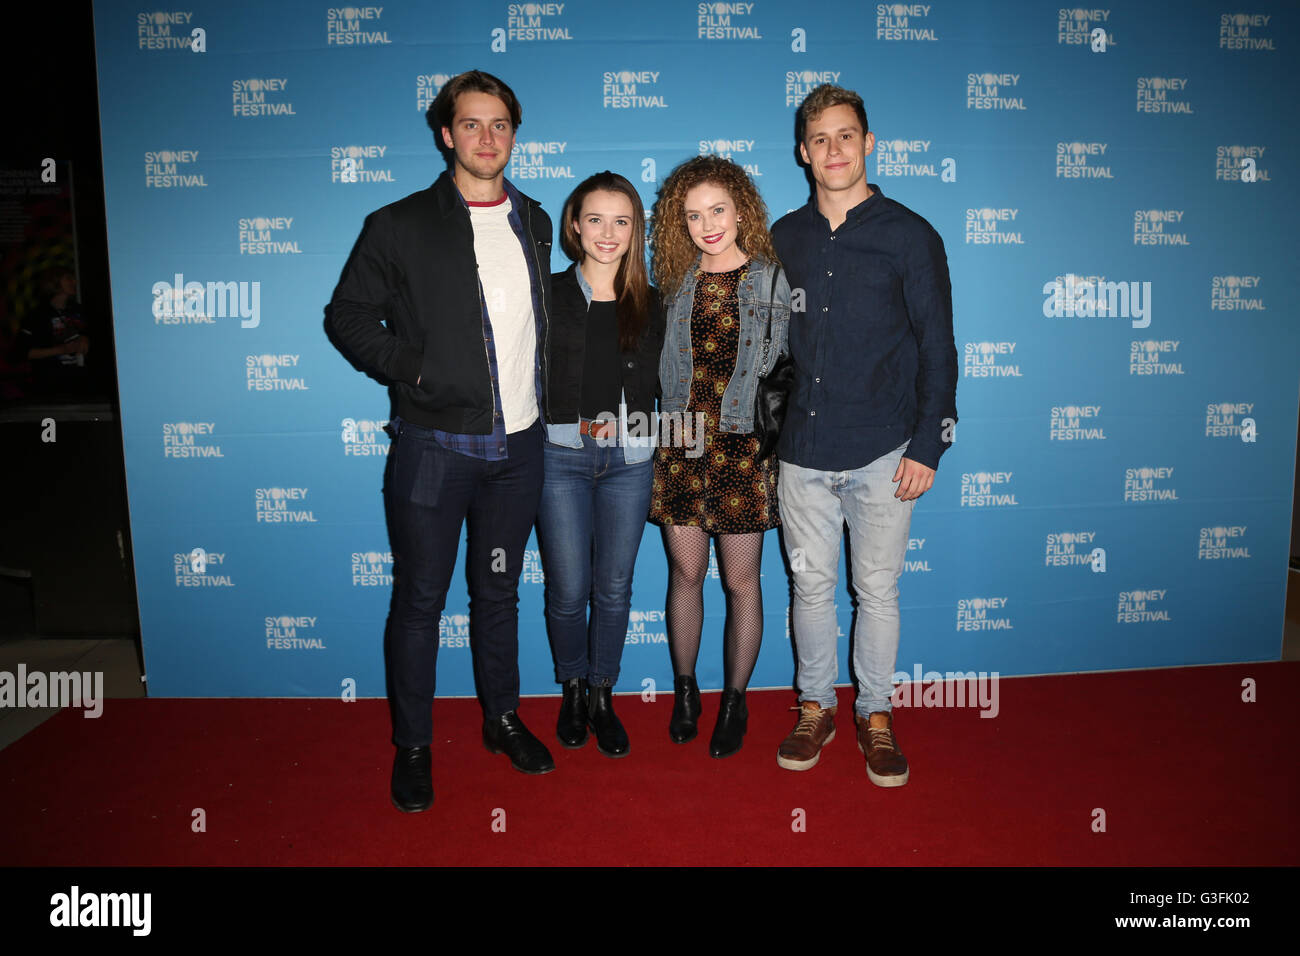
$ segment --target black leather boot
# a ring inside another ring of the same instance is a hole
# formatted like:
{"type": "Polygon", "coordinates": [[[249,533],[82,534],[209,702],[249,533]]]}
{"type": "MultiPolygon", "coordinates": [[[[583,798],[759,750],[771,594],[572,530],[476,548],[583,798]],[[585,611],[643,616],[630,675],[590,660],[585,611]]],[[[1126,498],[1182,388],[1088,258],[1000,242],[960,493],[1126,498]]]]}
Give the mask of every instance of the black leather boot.
{"type": "Polygon", "coordinates": [[[732,755],[741,748],[747,727],[747,711],[744,691],[728,687],[723,693],[718,720],[710,742],[710,755],[716,758],[720,758],[732,755]]]}
{"type": "Polygon", "coordinates": [[[675,678],[675,699],[669,729],[671,739],[676,743],[685,743],[695,738],[697,734],[697,722],[701,712],[701,704],[700,693],[694,676],[682,675],[675,678]]]}
{"type": "Polygon", "coordinates": [[[616,758],[626,756],[629,751],[629,740],[623,725],[612,708],[612,688],[608,686],[591,687],[588,708],[590,725],[595,730],[598,750],[607,756],[616,758]]]}
{"type": "Polygon", "coordinates": [[[557,738],[565,748],[576,749],[584,746],[588,738],[588,685],[585,678],[572,678],[563,682],[563,695],[556,730],[557,738]]]}

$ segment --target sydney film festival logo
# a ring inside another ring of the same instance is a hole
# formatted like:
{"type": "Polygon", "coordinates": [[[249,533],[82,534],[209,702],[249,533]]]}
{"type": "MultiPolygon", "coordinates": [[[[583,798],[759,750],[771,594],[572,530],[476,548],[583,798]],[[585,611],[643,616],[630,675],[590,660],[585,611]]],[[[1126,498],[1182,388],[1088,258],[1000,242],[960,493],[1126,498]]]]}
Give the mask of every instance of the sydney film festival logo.
{"type": "Polygon", "coordinates": [[[763,175],[757,163],[752,161],[757,141],[750,139],[720,139],[702,139],[698,141],[698,155],[712,155],[731,160],[742,167],[750,177],[759,177],[763,175]]]}
{"type": "Polygon", "coordinates": [[[1050,532],[1046,537],[1044,565],[1048,567],[1064,567],[1087,568],[1093,573],[1104,573],[1106,569],[1106,554],[1105,549],[1095,544],[1097,533],[1093,531],[1050,532]]]}
{"type": "Polygon", "coordinates": [[[1263,145],[1223,144],[1216,147],[1215,160],[1215,177],[1216,181],[1250,183],[1271,181],[1271,174],[1269,170],[1261,166],[1268,148],[1263,145]]]}
{"type": "Polygon", "coordinates": [[[978,209],[967,208],[965,218],[965,240],[966,244],[991,245],[1024,244],[1023,234],[1016,226],[1019,208],[995,208],[985,207],[978,209]]]}
{"type": "Polygon", "coordinates": [[[1022,377],[1021,367],[1015,360],[1015,353],[1018,344],[1014,341],[965,342],[963,350],[963,377],[970,378],[1022,377]]]}
{"type": "Polygon", "coordinates": [[[1129,356],[1129,375],[1184,375],[1183,363],[1177,359],[1182,340],[1146,340],[1131,342],[1129,356]]]}
{"type": "Polygon", "coordinates": [[[274,524],[299,523],[316,523],[317,519],[312,510],[306,505],[309,491],[307,487],[271,487],[254,489],[255,522],[274,524]]]}
{"type": "Polygon", "coordinates": [[[239,218],[237,223],[239,236],[239,254],[243,256],[264,255],[297,255],[302,253],[297,240],[290,236],[295,217],[278,217],[256,216],[239,218]]]}
{"type": "Polygon", "coordinates": [[[386,30],[382,29],[382,15],[385,7],[377,6],[364,7],[328,8],[326,15],[326,41],[329,46],[385,45],[392,42],[386,30]]]}
{"type": "Polygon", "coordinates": [[[512,149],[507,176],[513,180],[554,179],[575,179],[573,168],[566,160],[567,141],[530,141],[516,141],[512,149]]]}
{"type": "Polygon", "coordinates": [[[1173,209],[1136,210],[1133,215],[1133,244],[1147,246],[1190,246],[1187,232],[1181,230],[1185,211],[1173,209]]]}
{"type": "Polygon", "coordinates": [[[1103,53],[1116,43],[1114,37],[1107,29],[1110,17],[1110,10],[1098,8],[1062,8],[1058,10],[1057,33],[1058,45],[1079,46],[1087,46],[1092,52],[1103,53]]]}
{"type": "Polygon", "coordinates": [[[201,547],[195,547],[188,552],[173,554],[173,561],[176,587],[193,588],[235,587],[230,575],[226,570],[226,552],[213,552],[201,547]]]}
{"type": "Polygon", "coordinates": [[[169,458],[224,458],[221,446],[215,442],[215,422],[175,422],[162,424],[163,456],[169,458]]]}
{"type": "Polygon", "coordinates": [[[1075,441],[1106,440],[1104,429],[1099,423],[1101,405],[1068,405],[1066,406],[1052,406],[1050,414],[1049,441],[1075,441]]]}
{"type": "Polygon", "coordinates": [[[208,185],[202,172],[195,167],[199,160],[200,151],[188,149],[168,149],[144,153],[145,173],[145,187],[151,189],[204,188],[208,185]]]}
{"type": "Polygon", "coordinates": [[[318,619],[314,616],[298,616],[281,615],[264,617],[266,648],[272,650],[327,650],[324,639],[314,634],[318,619]]]}
{"type": "Polygon", "coordinates": [[[951,157],[944,157],[938,166],[933,162],[930,153],[932,141],[925,139],[914,139],[895,138],[891,139],[877,139],[875,150],[877,175],[885,177],[931,177],[940,178],[945,182],[955,181],[955,160],[951,157]]]}
{"type": "Polygon", "coordinates": [[[1261,275],[1217,275],[1212,277],[1210,307],[1211,311],[1265,311],[1266,307],[1260,291],[1261,275]]]}
{"type": "Polygon", "coordinates": [[[392,170],[384,164],[388,146],[379,144],[363,145],[335,146],[330,148],[331,174],[331,182],[345,184],[385,182],[390,183],[394,182],[392,170]]]}
{"type": "Polygon", "coordinates": [[[540,42],[571,41],[573,37],[565,19],[566,3],[552,2],[508,3],[506,10],[506,26],[494,28],[491,34],[492,39],[491,48],[493,52],[505,53],[510,42],[540,42]]]}
{"type": "Polygon", "coordinates": [[[607,109],[665,109],[669,106],[658,87],[662,74],[660,70],[625,70],[605,71],[602,75],[602,108],[607,109]]]}
{"type": "Polygon", "coordinates": [[[885,41],[922,42],[937,42],[938,38],[933,27],[927,23],[932,8],[931,4],[878,3],[875,8],[876,20],[876,39],[885,41]]]}
{"type": "Polygon", "coordinates": [[[291,391],[308,391],[310,387],[302,376],[296,374],[301,358],[300,354],[262,354],[245,356],[246,385],[247,391],[258,392],[291,391]]]}
{"type": "Polygon", "coordinates": [[[1253,415],[1254,402],[1221,402],[1206,405],[1206,417],[1205,438],[1238,438],[1247,442],[1253,441],[1256,433],[1256,424],[1253,415]]]}
{"type": "Polygon", "coordinates": [[[391,551],[351,552],[351,584],[355,587],[367,587],[386,588],[392,586],[393,555],[391,551]]]}
{"type": "Polygon", "coordinates": [[[1226,560],[1249,559],[1251,555],[1245,540],[1247,526],[1220,526],[1199,529],[1197,560],[1226,560]]]}
{"type": "Polygon", "coordinates": [[[697,40],[760,40],[764,37],[750,21],[756,5],[754,2],[698,2],[696,9],[697,40]]]}
{"type": "Polygon", "coordinates": [[[817,71],[811,70],[785,71],[785,107],[798,107],[815,87],[825,84],[839,85],[841,75],[841,71],[825,70],[817,71]]]}
{"type": "Polygon", "coordinates": [[[1179,500],[1176,488],[1173,484],[1175,470],[1173,466],[1144,466],[1125,468],[1123,500],[1127,503],[1160,502],[1171,502],[1179,500]]]}
{"type": "Polygon", "coordinates": [[[387,434],[384,429],[388,422],[365,419],[357,419],[349,417],[341,420],[341,439],[345,456],[361,457],[376,456],[387,456],[391,447],[387,434]]]}
{"type": "Polygon", "coordinates": [[[960,505],[964,508],[997,508],[1018,506],[1019,502],[1013,488],[1013,471],[985,472],[963,473],[961,477],[961,494],[960,505]]]}
{"type": "Polygon", "coordinates": [[[195,52],[202,52],[203,30],[192,26],[193,11],[139,12],[136,19],[138,48],[142,50],[172,50],[189,49],[195,52]]]}
{"type": "Polygon", "coordinates": [[[1269,34],[1272,14],[1226,13],[1219,16],[1219,49],[1256,52],[1277,50],[1273,38],[1269,34]]]}
{"type": "Polygon", "coordinates": [[[1070,142],[1058,142],[1056,146],[1056,178],[1078,179],[1114,179],[1111,166],[1106,163],[1106,154],[1109,147],[1109,143],[1094,141],[1074,141],[1070,142]]]}
{"type": "Polygon", "coordinates": [[[1138,77],[1136,88],[1136,111],[1140,113],[1169,114],[1191,114],[1195,112],[1187,95],[1188,78],[1184,77],[1154,77],[1138,77]]]}
{"type": "Polygon", "coordinates": [[[1014,94],[1018,92],[1021,73],[968,73],[966,84],[966,109],[971,110],[1014,111],[1024,111],[1026,107],[1023,97],[1014,94]]]}
{"type": "Polygon", "coordinates": [[[281,77],[275,78],[254,78],[232,81],[232,116],[237,117],[288,116],[297,114],[289,100],[287,91],[288,79],[281,77]]]}

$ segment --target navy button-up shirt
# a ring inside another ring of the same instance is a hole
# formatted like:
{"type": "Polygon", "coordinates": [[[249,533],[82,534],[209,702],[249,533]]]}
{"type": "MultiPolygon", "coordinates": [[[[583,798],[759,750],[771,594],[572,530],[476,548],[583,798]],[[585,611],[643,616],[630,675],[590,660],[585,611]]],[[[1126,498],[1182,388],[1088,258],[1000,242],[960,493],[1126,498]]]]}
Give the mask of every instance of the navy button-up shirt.
{"type": "Polygon", "coordinates": [[[791,311],[788,341],[797,372],[778,448],[780,460],[827,472],[862,468],[911,439],[905,457],[934,469],[952,440],[958,367],[953,331],[951,286],[943,242],[927,220],[887,197],[872,183],[873,195],[849,211],[846,220],[834,232],[814,201],[782,217],[771,229],[774,246],[787,271],[791,288],[804,291],[804,311],[791,311]]]}

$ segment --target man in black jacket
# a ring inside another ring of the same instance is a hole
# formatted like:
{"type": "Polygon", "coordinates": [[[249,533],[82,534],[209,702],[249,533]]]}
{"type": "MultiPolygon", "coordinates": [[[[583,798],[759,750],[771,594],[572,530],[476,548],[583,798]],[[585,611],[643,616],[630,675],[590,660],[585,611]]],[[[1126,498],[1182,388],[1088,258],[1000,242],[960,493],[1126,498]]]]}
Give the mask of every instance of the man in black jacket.
{"type": "Polygon", "coordinates": [[[550,304],[550,219],[539,205],[503,179],[520,121],[520,106],[509,87],[492,75],[472,70],[449,80],[429,109],[426,120],[451,155],[451,167],[429,188],[384,207],[369,215],[328,308],[327,328],[356,365],[388,381],[395,411],[389,430],[393,438],[383,484],[394,562],[394,593],[386,635],[388,686],[396,749],[391,800],[402,812],[421,812],[433,803],[430,746],[440,620],[463,526],[468,518],[467,573],[472,606],[471,636],[476,684],[485,715],[483,742],[492,753],[507,753],[516,770],[543,774],[555,768],[548,750],[519,719],[517,588],[526,541],[534,522],[542,485],[545,354],[550,304]]]}

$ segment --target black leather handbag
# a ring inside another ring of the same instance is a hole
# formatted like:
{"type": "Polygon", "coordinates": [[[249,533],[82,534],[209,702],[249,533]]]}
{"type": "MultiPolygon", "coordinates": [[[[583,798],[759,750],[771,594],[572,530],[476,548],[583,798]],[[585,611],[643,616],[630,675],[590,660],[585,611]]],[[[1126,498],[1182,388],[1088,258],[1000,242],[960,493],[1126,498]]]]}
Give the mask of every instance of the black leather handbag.
{"type": "Polygon", "coordinates": [[[771,298],[762,345],[763,353],[763,362],[760,368],[767,368],[766,373],[759,378],[755,403],[753,433],[760,443],[755,461],[763,461],[775,451],[786,415],[789,393],[793,385],[795,372],[794,363],[789,354],[779,355],[768,368],[768,360],[771,343],[771,319],[774,308],[775,288],[782,272],[779,264],[771,285],[771,298]]]}

